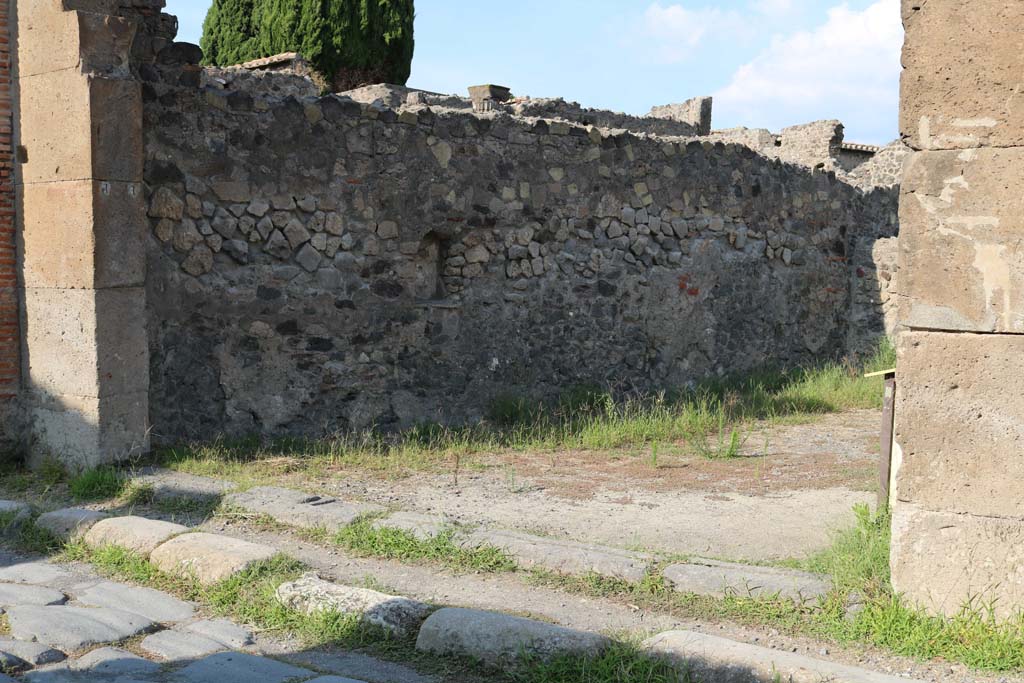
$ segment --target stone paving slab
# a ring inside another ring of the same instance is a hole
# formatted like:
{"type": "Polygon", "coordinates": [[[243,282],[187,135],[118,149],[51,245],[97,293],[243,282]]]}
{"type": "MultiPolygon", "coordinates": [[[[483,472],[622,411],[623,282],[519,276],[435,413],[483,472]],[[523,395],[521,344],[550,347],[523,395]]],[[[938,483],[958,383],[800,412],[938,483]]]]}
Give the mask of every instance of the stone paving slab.
{"type": "Polygon", "coordinates": [[[12,638],[0,637],[0,661],[4,653],[17,658],[32,666],[39,666],[61,662],[66,658],[64,653],[40,643],[21,641],[12,638]]]}
{"type": "Polygon", "coordinates": [[[407,532],[419,540],[428,540],[441,534],[445,529],[447,525],[443,517],[429,515],[413,512],[396,512],[377,520],[372,525],[373,529],[391,528],[407,532]]]}
{"type": "Polygon", "coordinates": [[[65,604],[67,597],[62,591],[49,587],[18,584],[6,584],[0,583],[0,607],[5,608],[17,605],[36,605],[40,606],[65,604]]]}
{"type": "Polygon", "coordinates": [[[297,665],[311,668],[332,675],[359,681],[372,681],[376,683],[441,683],[438,676],[423,674],[408,666],[400,663],[381,660],[364,654],[352,652],[324,652],[311,650],[285,655],[288,661],[297,665]]]}
{"type": "Polygon", "coordinates": [[[228,537],[205,533],[189,533],[173,538],[159,546],[151,553],[150,560],[162,571],[176,576],[191,577],[206,585],[211,585],[242,571],[258,562],[268,560],[277,554],[277,550],[268,546],[252,543],[228,537]]]}
{"type": "Polygon", "coordinates": [[[632,582],[642,582],[655,558],[649,555],[607,547],[546,538],[518,532],[495,530],[478,530],[467,535],[460,543],[465,547],[489,545],[499,548],[513,557],[524,568],[539,567],[562,574],[579,575],[591,573],[632,582]]]}
{"type": "Polygon", "coordinates": [[[285,606],[306,614],[330,611],[346,614],[359,614],[364,623],[379,627],[397,635],[404,636],[415,633],[431,611],[430,605],[408,598],[384,594],[373,590],[340,585],[326,581],[314,574],[307,574],[298,580],[282,584],[277,591],[277,598],[285,606]]]}
{"type": "Polygon", "coordinates": [[[592,656],[599,653],[612,642],[600,634],[574,630],[538,621],[491,612],[458,608],[444,608],[433,613],[421,627],[416,644],[418,650],[440,655],[456,655],[474,658],[495,666],[510,665],[525,653],[548,659],[561,655],[579,655],[592,656]]]}
{"type": "Polygon", "coordinates": [[[179,661],[196,659],[219,652],[230,649],[222,643],[198,634],[172,630],[164,630],[148,636],[140,642],[140,649],[152,656],[169,661],[179,661]]]}
{"type": "Polygon", "coordinates": [[[94,650],[69,663],[68,668],[73,671],[80,671],[108,678],[128,676],[152,676],[161,671],[161,665],[145,659],[125,650],[112,647],[106,647],[94,650]]]}
{"type": "Polygon", "coordinates": [[[644,644],[645,649],[687,668],[697,680],[724,681],[731,683],[774,683],[781,680],[790,683],[821,683],[826,680],[847,683],[916,683],[910,679],[903,678],[811,658],[795,653],[775,650],[700,633],[685,631],[672,631],[657,635],[644,644]]]}
{"type": "Polygon", "coordinates": [[[158,623],[172,623],[192,618],[195,613],[194,606],[165,593],[153,589],[110,582],[103,582],[89,588],[76,596],[77,603],[92,607],[103,607],[119,609],[137,614],[158,623]]]}
{"type": "Polygon", "coordinates": [[[200,635],[223,644],[229,649],[240,649],[254,644],[253,636],[248,630],[226,619],[215,619],[211,620],[202,620],[181,626],[183,630],[200,635]]]}
{"type": "Polygon", "coordinates": [[[187,527],[179,524],[133,516],[107,518],[97,522],[84,534],[83,541],[91,547],[101,547],[111,545],[121,547],[148,556],[157,546],[173,537],[188,531],[187,527]]]}
{"type": "Polygon", "coordinates": [[[65,540],[77,538],[83,534],[97,522],[108,517],[106,513],[80,508],[64,508],[40,515],[36,520],[36,526],[52,534],[59,539],[65,540]]]}
{"type": "Polygon", "coordinates": [[[0,582],[5,582],[31,585],[54,586],[72,581],[76,578],[71,572],[63,568],[41,561],[25,561],[11,560],[12,563],[5,566],[0,565],[0,582]]]}
{"type": "Polygon", "coordinates": [[[670,582],[676,591],[719,597],[731,594],[743,596],[764,597],[778,595],[799,602],[824,596],[831,590],[832,584],[826,577],[806,572],[768,567],[760,567],[702,559],[690,563],[669,565],[663,572],[664,577],[670,582]]]}
{"type": "Polygon", "coordinates": [[[365,683],[354,679],[335,676],[325,676],[323,677],[319,677],[306,683],[365,683]]]}
{"type": "Polygon", "coordinates": [[[274,487],[257,487],[244,492],[228,495],[224,502],[252,513],[265,514],[281,523],[303,528],[323,528],[330,532],[335,532],[356,520],[359,516],[372,513],[384,512],[385,508],[376,504],[360,503],[348,503],[328,497],[323,497],[289,489],[274,487]]]}
{"type": "Polygon", "coordinates": [[[316,676],[315,672],[290,665],[271,659],[245,653],[231,652],[211,655],[179,670],[169,677],[169,681],[180,683],[283,683],[292,679],[304,680],[316,676]]]}
{"type": "Polygon", "coordinates": [[[20,606],[9,609],[7,614],[11,635],[20,640],[36,641],[70,653],[86,647],[120,641],[154,629],[156,624],[141,615],[114,609],[59,606],[20,606]]]}

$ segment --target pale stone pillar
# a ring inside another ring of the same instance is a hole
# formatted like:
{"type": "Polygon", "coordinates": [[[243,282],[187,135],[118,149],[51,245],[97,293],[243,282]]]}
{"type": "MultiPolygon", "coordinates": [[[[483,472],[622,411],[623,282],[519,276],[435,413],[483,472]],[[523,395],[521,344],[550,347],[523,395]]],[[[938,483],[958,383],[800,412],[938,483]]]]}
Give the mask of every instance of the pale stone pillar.
{"type": "Polygon", "coordinates": [[[907,329],[900,337],[892,561],[894,589],[934,612],[953,614],[966,600],[994,601],[1002,617],[1024,608],[1024,188],[1024,97],[1019,93],[1024,64],[1019,38],[1024,34],[1024,3],[1001,0],[976,0],[967,6],[960,0],[902,1],[906,32],[900,130],[914,151],[905,167],[900,208],[900,319],[907,329]]]}
{"type": "Polygon", "coordinates": [[[142,114],[140,85],[131,77],[127,61],[135,26],[128,20],[102,14],[65,9],[71,0],[33,0],[17,4],[16,133],[18,148],[17,186],[19,247],[23,309],[23,372],[33,460],[51,456],[75,470],[113,461],[148,450],[148,347],[145,326],[145,237],[147,233],[142,186],[142,114]]]}

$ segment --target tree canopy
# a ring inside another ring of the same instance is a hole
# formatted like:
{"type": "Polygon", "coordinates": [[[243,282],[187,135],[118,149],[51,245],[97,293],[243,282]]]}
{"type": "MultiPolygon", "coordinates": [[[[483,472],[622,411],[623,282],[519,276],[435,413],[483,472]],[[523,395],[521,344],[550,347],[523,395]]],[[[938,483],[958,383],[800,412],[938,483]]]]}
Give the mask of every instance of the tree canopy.
{"type": "Polygon", "coordinates": [[[378,82],[405,84],[409,77],[414,49],[414,0],[214,0],[205,20],[201,44],[207,63],[224,66],[290,51],[300,52],[338,91],[378,82]]]}

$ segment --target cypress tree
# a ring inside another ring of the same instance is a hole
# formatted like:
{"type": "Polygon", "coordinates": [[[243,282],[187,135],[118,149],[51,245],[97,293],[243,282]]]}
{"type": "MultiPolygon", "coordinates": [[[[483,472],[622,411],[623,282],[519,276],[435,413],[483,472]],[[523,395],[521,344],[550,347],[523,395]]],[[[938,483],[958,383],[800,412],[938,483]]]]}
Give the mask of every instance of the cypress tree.
{"type": "Polygon", "coordinates": [[[298,51],[340,91],[379,81],[404,85],[409,78],[414,48],[414,0],[215,0],[204,25],[203,48],[209,63],[225,65],[289,51],[298,51]]]}

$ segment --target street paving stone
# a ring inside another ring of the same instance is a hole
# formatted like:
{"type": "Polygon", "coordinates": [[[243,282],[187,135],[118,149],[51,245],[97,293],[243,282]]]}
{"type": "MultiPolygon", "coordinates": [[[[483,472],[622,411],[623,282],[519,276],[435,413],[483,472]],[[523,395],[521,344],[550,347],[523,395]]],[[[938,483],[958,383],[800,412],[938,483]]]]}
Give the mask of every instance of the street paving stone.
{"type": "Polygon", "coordinates": [[[153,589],[108,582],[104,582],[89,588],[77,596],[77,602],[87,606],[119,609],[141,615],[155,622],[170,623],[186,620],[194,616],[195,610],[193,606],[165,593],[153,589]]]}
{"type": "Polygon", "coordinates": [[[152,621],[140,615],[116,609],[58,606],[18,606],[10,609],[7,614],[11,635],[20,640],[37,641],[68,652],[79,650],[91,646],[120,641],[151,630],[156,626],[152,621]]]}
{"type": "Polygon", "coordinates": [[[211,654],[229,649],[222,643],[198,634],[171,630],[164,630],[148,636],[140,643],[140,648],[148,654],[166,661],[178,661],[195,659],[211,654]]]}
{"type": "Polygon", "coordinates": [[[158,673],[161,669],[161,665],[119,648],[105,647],[93,651],[70,663],[69,669],[109,677],[114,677],[130,675],[135,676],[147,676],[158,673]]]}
{"type": "Polygon", "coordinates": [[[223,644],[229,649],[241,649],[254,643],[252,635],[248,630],[226,619],[215,619],[211,620],[203,620],[184,625],[182,629],[205,637],[223,644]]]}
{"type": "Polygon", "coordinates": [[[0,607],[9,607],[17,605],[59,605],[67,602],[67,596],[61,591],[49,587],[0,583],[0,607]]]}
{"type": "Polygon", "coordinates": [[[60,567],[41,561],[25,561],[9,560],[10,564],[3,566],[4,562],[0,560],[0,582],[4,582],[35,585],[53,586],[74,580],[74,574],[60,567]]]}
{"type": "Polygon", "coordinates": [[[271,659],[245,653],[229,652],[215,654],[193,663],[175,672],[170,679],[176,683],[282,683],[291,679],[303,680],[316,676],[315,672],[293,666],[271,659]]]}
{"type": "Polygon", "coordinates": [[[0,661],[3,661],[5,654],[17,658],[30,665],[35,666],[60,662],[65,659],[65,654],[57,650],[40,643],[21,641],[12,638],[0,637],[0,661]]]}
{"type": "Polygon", "coordinates": [[[206,585],[211,585],[242,571],[255,563],[273,558],[278,551],[272,547],[207,533],[189,533],[175,537],[156,548],[149,558],[160,570],[173,575],[195,579],[206,585]]]}

